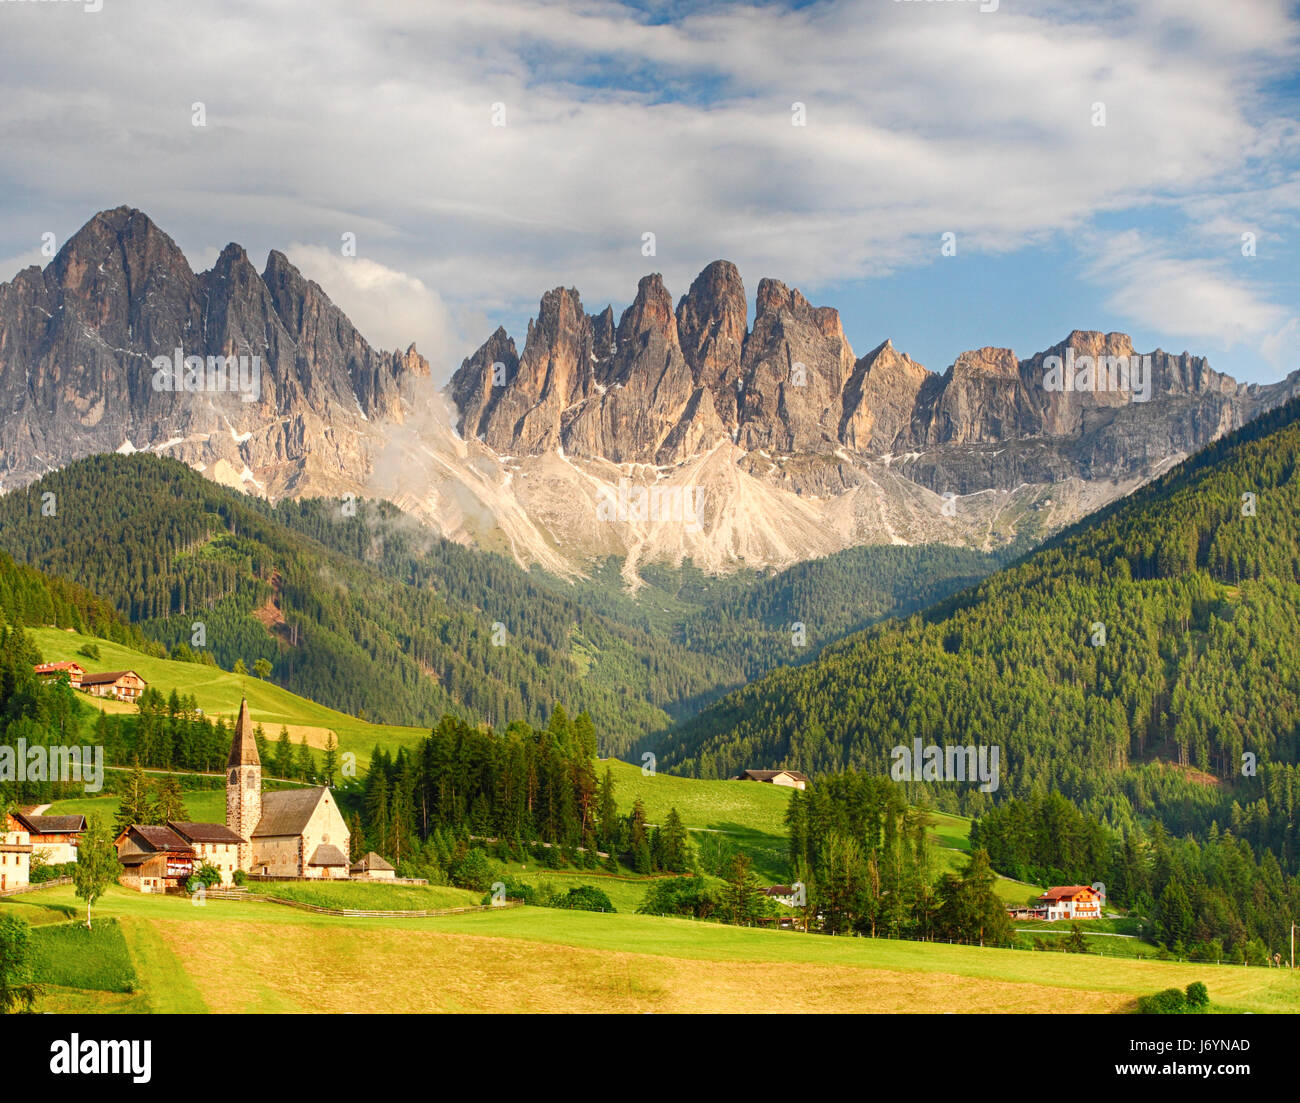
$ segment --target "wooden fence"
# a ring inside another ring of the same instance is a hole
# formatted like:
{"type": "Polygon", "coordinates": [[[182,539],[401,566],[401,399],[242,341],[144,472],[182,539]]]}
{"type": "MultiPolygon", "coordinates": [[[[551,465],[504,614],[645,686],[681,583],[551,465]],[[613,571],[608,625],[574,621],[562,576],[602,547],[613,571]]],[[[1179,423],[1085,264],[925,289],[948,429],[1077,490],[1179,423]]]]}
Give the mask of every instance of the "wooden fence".
{"type": "Polygon", "coordinates": [[[0,898],[62,885],[72,884],[72,877],[61,877],[47,881],[17,886],[0,892],[0,898]]]}

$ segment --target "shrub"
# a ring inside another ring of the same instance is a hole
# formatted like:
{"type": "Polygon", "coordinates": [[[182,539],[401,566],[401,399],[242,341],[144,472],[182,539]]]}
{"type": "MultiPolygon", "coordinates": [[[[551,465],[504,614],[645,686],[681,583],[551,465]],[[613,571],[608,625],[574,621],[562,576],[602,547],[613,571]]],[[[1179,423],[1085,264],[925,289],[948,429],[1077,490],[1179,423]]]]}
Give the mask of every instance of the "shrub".
{"type": "Polygon", "coordinates": [[[1186,1001],[1189,1007],[1194,1010],[1199,1011],[1208,1007],[1209,1001],[1208,990],[1205,984],[1201,982],[1192,982],[1187,986],[1185,991],[1186,1001]]]}
{"type": "Polygon", "coordinates": [[[718,899],[703,879],[696,877],[680,877],[656,881],[646,892],[642,902],[637,910],[640,914],[663,915],[677,914],[708,918],[718,909],[718,899]]]}
{"type": "Polygon", "coordinates": [[[552,906],[567,909],[612,912],[616,911],[607,895],[601,890],[593,886],[584,886],[570,888],[566,895],[556,900],[552,906]]]}
{"type": "Polygon", "coordinates": [[[481,848],[472,848],[453,866],[450,873],[453,884],[459,887],[471,889],[480,892],[487,892],[496,878],[496,868],[481,848]]]}
{"type": "Polygon", "coordinates": [[[1171,988],[1147,997],[1141,997],[1138,1002],[1138,1009],[1140,1014],[1179,1014],[1187,1012],[1187,1002],[1184,993],[1176,988],[1171,988]]]}
{"type": "Polygon", "coordinates": [[[100,660],[100,650],[97,643],[93,642],[87,642],[78,649],[78,654],[93,660],[100,660]]]}
{"type": "MultiPolygon", "coordinates": [[[[520,900],[525,904],[535,906],[544,906],[544,902],[537,888],[531,883],[506,876],[501,882],[505,888],[505,895],[508,900],[520,900]]],[[[481,904],[487,905],[492,903],[492,894],[490,890],[482,897],[481,904]]]]}

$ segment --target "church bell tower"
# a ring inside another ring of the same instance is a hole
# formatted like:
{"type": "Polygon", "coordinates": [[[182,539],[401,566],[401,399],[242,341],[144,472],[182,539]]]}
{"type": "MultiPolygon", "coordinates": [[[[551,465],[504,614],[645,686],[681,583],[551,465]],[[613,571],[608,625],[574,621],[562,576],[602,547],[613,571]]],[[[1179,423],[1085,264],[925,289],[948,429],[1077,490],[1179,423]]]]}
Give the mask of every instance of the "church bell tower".
{"type": "Polygon", "coordinates": [[[262,811],[262,770],[246,698],[241,703],[227,766],[226,803],[226,826],[246,841],[239,847],[239,868],[247,872],[253,867],[252,836],[261,819],[262,811]]]}

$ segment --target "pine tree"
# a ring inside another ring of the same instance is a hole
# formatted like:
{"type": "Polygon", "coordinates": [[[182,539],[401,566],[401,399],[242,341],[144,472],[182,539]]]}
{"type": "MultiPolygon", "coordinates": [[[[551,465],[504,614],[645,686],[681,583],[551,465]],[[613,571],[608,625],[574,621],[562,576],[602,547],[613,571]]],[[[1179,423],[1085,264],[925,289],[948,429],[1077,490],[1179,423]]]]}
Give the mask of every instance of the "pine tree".
{"type": "Polygon", "coordinates": [[[335,778],[338,768],[338,744],[334,732],[330,730],[324,751],[322,767],[326,785],[332,788],[335,783],[335,778]]]}
{"type": "Polygon", "coordinates": [[[287,727],[282,725],[275,750],[274,763],[274,769],[276,776],[286,779],[293,778],[294,766],[293,749],[287,727]]]}
{"type": "Polygon", "coordinates": [[[692,859],[689,836],[675,807],[672,807],[665,819],[661,839],[661,860],[662,868],[674,872],[685,872],[692,867],[692,859]]]}
{"type": "Polygon", "coordinates": [[[188,818],[179,784],[175,776],[168,776],[157,786],[152,803],[152,816],[149,822],[157,824],[164,824],[170,822],[187,822],[188,818]]]}
{"type": "Polygon", "coordinates": [[[125,787],[120,797],[118,809],[113,826],[114,838],[118,837],[132,825],[153,823],[153,810],[150,787],[143,769],[137,760],[127,779],[125,787]]]}

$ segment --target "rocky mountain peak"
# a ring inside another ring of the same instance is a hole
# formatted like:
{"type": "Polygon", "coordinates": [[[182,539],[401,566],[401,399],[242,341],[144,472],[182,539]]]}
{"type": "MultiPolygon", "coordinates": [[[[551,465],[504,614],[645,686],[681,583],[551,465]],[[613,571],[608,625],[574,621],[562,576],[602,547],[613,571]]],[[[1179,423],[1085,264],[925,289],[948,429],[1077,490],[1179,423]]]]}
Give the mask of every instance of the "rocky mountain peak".
{"type": "Polygon", "coordinates": [[[211,270],[195,275],[177,244],[140,211],[125,206],[97,214],[72,236],[36,281],[29,272],[0,287],[0,402],[7,414],[0,428],[0,478],[6,486],[29,480],[51,465],[92,453],[155,447],[229,481],[271,493],[300,483],[309,470],[327,482],[360,462],[356,434],[335,435],[333,428],[363,427],[369,418],[402,419],[404,385],[428,373],[428,363],[412,348],[398,354],[374,351],[316,284],[304,279],[282,253],[273,252],[260,276],[239,244],[226,245],[211,270]],[[162,356],[174,364],[180,358],[206,366],[174,388],[154,364],[162,356]]]}
{"type": "Polygon", "coordinates": [[[621,317],[617,331],[619,343],[635,340],[649,332],[659,335],[666,344],[679,347],[679,339],[671,297],[664,286],[661,274],[655,273],[644,277],[639,282],[637,296],[621,317]]]}

